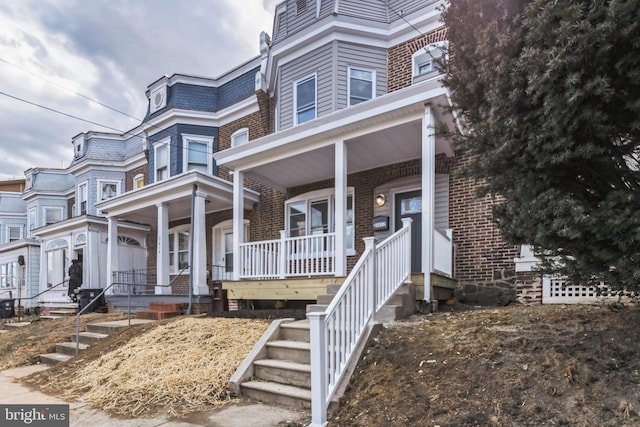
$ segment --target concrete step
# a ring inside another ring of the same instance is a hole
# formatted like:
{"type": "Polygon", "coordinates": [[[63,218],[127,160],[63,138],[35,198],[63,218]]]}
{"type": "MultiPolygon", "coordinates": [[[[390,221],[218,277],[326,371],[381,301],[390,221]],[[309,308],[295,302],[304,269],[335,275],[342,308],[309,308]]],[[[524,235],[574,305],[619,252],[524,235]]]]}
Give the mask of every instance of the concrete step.
{"type": "Polygon", "coordinates": [[[31,322],[12,322],[10,323],[5,323],[4,328],[7,329],[14,329],[23,327],[27,326],[31,324],[31,322]]]}
{"type": "Polygon", "coordinates": [[[254,361],[254,374],[255,378],[266,381],[306,388],[310,389],[311,385],[311,377],[310,379],[311,367],[309,364],[303,364],[280,360],[266,359],[254,361]]]}
{"type": "Polygon", "coordinates": [[[293,341],[308,342],[310,341],[310,337],[309,320],[301,320],[297,321],[288,323],[284,323],[280,325],[280,338],[283,340],[293,341]]]}
{"type": "Polygon", "coordinates": [[[61,362],[67,361],[68,360],[72,358],[73,356],[63,354],[59,353],[50,353],[46,354],[39,354],[40,362],[49,365],[55,365],[61,362]]]}
{"type": "Polygon", "coordinates": [[[99,333],[91,332],[80,332],[79,335],[79,342],[85,344],[90,345],[107,337],[108,337],[108,334],[99,333]]]}
{"type": "MultiPolygon", "coordinates": [[[[122,320],[99,323],[88,324],[86,328],[88,332],[100,333],[105,334],[110,334],[116,331],[120,330],[129,326],[127,319],[122,320]]],[[[143,319],[131,319],[131,326],[135,325],[154,322],[153,320],[143,319]]]]}
{"type": "Polygon", "coordinates": [[[250,381],[240,384],[245,396],[261,401],[298,408],[310,408],[311,402],[311,391],[308,389],[271,382],[250,381]]]}
{"type": "MultiPolygon", "coordinates": [[[[56,344],[56,352],[59,353],[71,356],[76,356],[76,342],[62,342],[56,344]]],[[[78,343],[78,347],[79,351],[87,349],[89,345],[82,343],[78,343]]]]}
{"type": "Polygon", "coordinates": [[[317,304],[321,304],[322,305],[326,304],[326,305],[330,304],[333,299],[335,295],[332,295],[327,294],[323,295],[318,295],[317,298],[317,304]]]}
{"type": "Polygon", "coordinates": [[[340,284],[329,284],[331,285],[327,285],[326,290],[327,288],[327,294],[333,295],[337,294],[342,285],[340,284]]]}
{"type": "Polygon", "coordinates": [[[375,315],[375,321],[382,323],[387,323],[392,322],[399,319],[403,317],[404,307],[400,305],[393,305],[387,304],[382,307],[375,315]]]}
{"type": "Polygon", "coordinates": [[[77,309],[71,309],[65,308],[67,309],[62,309],[50,310],[49,312],[49,316],[73,316],[77,315],[78,310],[77,309]]]}
{"type": "Polygon", "coordinates": [[[271,341],[266,344],[267,350],[267,359],[275,359],[294,362],[296,363],[309,364],[310,362],[310,343],[306,342],[290,341],[284,341],[279,340],[275,341],[271,341]]]}

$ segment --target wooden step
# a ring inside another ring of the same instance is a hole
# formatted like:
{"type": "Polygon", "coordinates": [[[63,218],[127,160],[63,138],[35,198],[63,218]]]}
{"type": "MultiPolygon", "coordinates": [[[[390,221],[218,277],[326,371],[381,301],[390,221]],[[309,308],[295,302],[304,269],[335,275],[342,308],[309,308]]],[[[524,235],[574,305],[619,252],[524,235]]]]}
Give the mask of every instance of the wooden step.
{"type": "Polygon", "coordinates": [[[250,381],[240,384],[244,395],[260,401],[278,404],[298,408],[310,408],[311,402],[311,390],[303,388],[271,382],[250,381]]]}
{"type": "Polygon", "coordinates": [[[267,358],[271,359],[275,359],[288,361],[305,364],[310,364],[310,342],[286,341],[278,340],[276,341],[271,341],[266,344],[267,350],[267,358]]]}
{"type": "Polygon", "coordinates": [[[58,353],[50,353],[46,354],[39,354],[40,362],[49,365],[55,365],[62,362],[66,361],[74,357],[69,355],[58,353]]]}
{"type": "Polygon", "coordinates": [[[280,339],[283,340],[293,341],[308,342],[310,341],[310,337],[309,320],[301,320],[297,321],[288,323],[284,323],[280,325],[280,339]]]}
{"type": "Polygon", "coordinates": [[[279,383],[289,385],[311,389],[311,366],[308,364],[304,364],[281,360],[265,359],[254,361],[254,376],[260,380],[279,383]]]}
{"type": "MultiPolygon", "coordinates": [[[[56,352],[59,353],[71,356],[76,356],[76,342],[62,342],[60,343],[56,343],[56,352]]],[[[78,350],[81,351],[87,349],[89,345],[82,343],[78,343],[78,350]]]]}

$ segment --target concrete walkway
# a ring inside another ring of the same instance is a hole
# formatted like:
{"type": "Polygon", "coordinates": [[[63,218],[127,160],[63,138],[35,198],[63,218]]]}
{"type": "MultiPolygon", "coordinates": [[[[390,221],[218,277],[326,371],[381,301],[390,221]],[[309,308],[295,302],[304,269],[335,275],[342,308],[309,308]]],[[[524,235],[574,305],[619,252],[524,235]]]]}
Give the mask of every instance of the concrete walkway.
{"type": "Polygon", "coordinates": [[[0,372],[0,404],[69,404],[70,410],[70,426],[85,427],[188,427],[197,426],[220,427],[274,427],[283,422],[300,420],[306,414],[300,411],[256,403],[244,403],[228,405],[221,409],[202,412],[190,415],[186,421],[171,421],[167,417],[161,416],[150,418],[137,418],[131,419],[113,418],[99,410],[92,408],[87,403],[69,403],[31,389],[13,380],[49,368],[44,365],[33,365],[0,372]]]}

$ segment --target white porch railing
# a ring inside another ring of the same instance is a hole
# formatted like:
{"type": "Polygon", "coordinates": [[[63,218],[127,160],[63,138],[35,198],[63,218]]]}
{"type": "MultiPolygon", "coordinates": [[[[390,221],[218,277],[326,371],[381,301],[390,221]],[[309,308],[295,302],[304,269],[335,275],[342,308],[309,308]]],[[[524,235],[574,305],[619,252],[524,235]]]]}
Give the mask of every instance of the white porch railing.
{"type": "Polygon", "coordinates": [[[433,268],[438,272],[443,273],[453,278],[453,263],[454,259],[453,246],[453,229],[446,229],[444,234],[441,230],[434,229],[434,263],[433,268]]]}
{"type": "Polygon", "coordinates": [[[241,266],[240,277],[247,279],[257,279],[297,277],[324,275],[333,275],[335,271],[335,233],[330,233],[297,237],[285,237],[285,231],[281,231],[281,239],[265,241],[244,243],[240,245],[241,266]]]}
{"type": "Polygon", "coordinates": [[[324,312],[308,313],[310,325],[311,359],[312,421],[311,426],[317,427],[324,426],[327,420],[327,408],[361,340],[372,326],[375,313],[410,275],[411,267],[411,219],[403,219],[403,227],[376,247],[374,238],[365,238],[365,251],[330,304],[324,312]]]}

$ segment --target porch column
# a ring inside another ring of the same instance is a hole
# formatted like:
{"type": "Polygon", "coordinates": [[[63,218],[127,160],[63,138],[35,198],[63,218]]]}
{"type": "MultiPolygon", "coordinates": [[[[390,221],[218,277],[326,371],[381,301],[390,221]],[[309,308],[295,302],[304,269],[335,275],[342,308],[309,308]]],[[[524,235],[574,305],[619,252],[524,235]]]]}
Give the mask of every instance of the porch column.
{"type": "MultiPolygon", "coordinates": [[[[113,272],[118,271],[118,246],[117,241],[118,229],[117,218],[109,216],[107,219],[108,223],[107,238],[107,275],[105,283],[108,286],[113,283],[113,272]]],[[[88,259],[85,260],[85,264],[90,262],[92,270],[94,266],[98,268],[100,267],[92,262],[93,256],[92,257],[95,243],[93,239],[93,233],[89,230],[87,230],[87,239],[88,259]]],[[[107,292],[112,295],[113,289],[111,289],[107,292]]]]}
{"type": "Polygon", "coordinates": [[[169,271],[169,244],[167,240],[169,227],[169,219],[168,206],[162,202],[157,205],[157,234],[156,277],[157,285],[155,289],[155,294],[171,294],[171,288],[167,286],[170,282],[169,271]]]}
{"type": "Polygon", "coordinates": [[[207,283],[206,267],[206,244],[205,205],[206,193],[199,191],[195,191],[194,212],[192,213],[193,229],[193,248],[194,252],[192,256],[192,265],[190,269],[190,274],[193,275],[193,295],[205,295],[209,294],[207,283]]]}
{"type": "Polygon", "coordinates": [[[347,204],[347,151],[345,141],[339,141],[335,143],[335,238],[335,276],[339,277],[346,276],[346,226],[347,204]]]}
{"type": "Polygon", "coordinates": [[[435,186],[435,125],[431,105],[427,104],[425,108],[424,116],[422,122],[422,215],[422,270],[424,274],[424,300],[428,303],[431,299],[431,273],[433,269],[433,244],[434,222],[435,186]]]}
{"type": "MultiPolygon", "coordinates": [[[[40,240],[40,258],[39,281],[39,287],[37,293],[43,292],[47,289],[48,283],[48,257],[45,245],[47,241],[40,240]]],[[[41,297],[38,297],[38,300],[33,302],[36,303],[40,301],[41,297]]]]}
{"type": "Polygon", "coordinates": [[[244,173],[237,170],[234,171],[233,184],[233,267],[232,280],[240,280],[241,264],[240,244],[244,241],[244,189],[244,173]]]}

